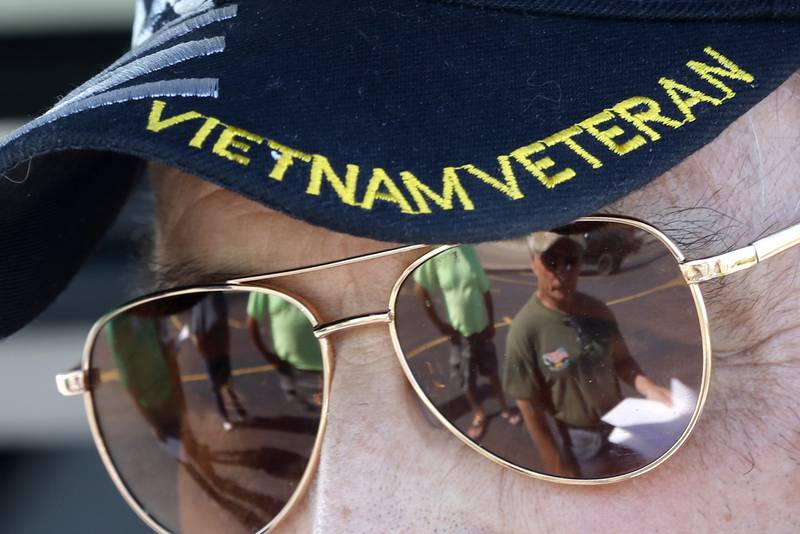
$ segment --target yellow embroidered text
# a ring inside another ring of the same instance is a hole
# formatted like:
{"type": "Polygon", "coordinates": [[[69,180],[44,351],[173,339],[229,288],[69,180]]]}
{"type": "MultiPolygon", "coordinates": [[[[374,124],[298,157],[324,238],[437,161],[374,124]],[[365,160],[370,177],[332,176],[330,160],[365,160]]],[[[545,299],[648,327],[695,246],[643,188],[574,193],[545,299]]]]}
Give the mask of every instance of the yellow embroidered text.
{"type": "Polygon", "coordinates": [[[755,77],[715,49],[707,46],[704,59],[687,61],[687,75],[676,79],[662,76],[657,82],[655,94],[648,96],[631,96],[557,131],[496,157],[496,168],[481,168],[472,163],[444,167],[437,177],[422,177],[407,169],[368,168],[344,161],[332,161],[324,155],[306,152],[195,111],[168,115],[165,101],[153,101],[145,129],[157,134],[173,129],[187,135],[188,147],[203,150],[241,166],[249,166],[255,161],[266,162],[263,174],[266,183],[282,184],[305,179],[294,187],[301,194],[327,198],[353,208],[371,211],[393,209],[408,215],[423,215],[441,211],[470,211],[476,209],[474,198],[484,198],[490,193],[511,202],[525,198],[525,191],[537,184],[552,189],[585,173],[602,168],[609,159],[623,158],[696,120],[698,106],[719,107],[736,96],[735,84],[753,84],[755,77]]]}

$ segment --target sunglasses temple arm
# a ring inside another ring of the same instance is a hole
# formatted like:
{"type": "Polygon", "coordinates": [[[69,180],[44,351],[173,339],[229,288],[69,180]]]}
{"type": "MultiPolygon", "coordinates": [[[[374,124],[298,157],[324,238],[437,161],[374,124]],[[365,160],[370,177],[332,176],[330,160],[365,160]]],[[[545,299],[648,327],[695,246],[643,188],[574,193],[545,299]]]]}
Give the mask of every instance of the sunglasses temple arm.
{"type": "Polygon", "coordinates": [[[80,395],[88,391],[85,373],[80,365],[66,372],[56,375],[55,379],[58,392],[63,396],[67,397],[80,395]]]}
{"type": "Polygon", "coordinates": [[[687,282],[691,284],[695,284],[721,277],[749,268],[795,246],[800,245],[800,224],[798,224],[761,239],[746,247],[717,256],[688,262],[681,264],[681,269],[687,282]]]}
{"type": "Polygon", "coordinates": [[[764,261],[769,258],[800,244],[800,224],[798,224],[776,233],[761,239],[753,243],[757,253],[759,261],[764,261]]]}

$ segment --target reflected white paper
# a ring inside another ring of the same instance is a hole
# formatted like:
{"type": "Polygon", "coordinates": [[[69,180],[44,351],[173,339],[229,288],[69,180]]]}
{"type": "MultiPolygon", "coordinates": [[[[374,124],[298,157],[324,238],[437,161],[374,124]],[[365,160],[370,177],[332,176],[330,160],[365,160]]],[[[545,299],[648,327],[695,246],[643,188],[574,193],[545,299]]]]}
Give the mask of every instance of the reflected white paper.
{"type": "Polygon", "coordinates": [[[630,448],[646,457],[654,458],[666,452],[665,445],[674,443],[677,438],[682,435],[687,426],[696,406],[697,396],[694,391],[676,378],[672,378],[670,383],[673,405],[667,406],[657,401],[637,398],[629,398],[624,400],[603,416],[602,420],[616,427],[609,436],[610,442],[630,448]]]}

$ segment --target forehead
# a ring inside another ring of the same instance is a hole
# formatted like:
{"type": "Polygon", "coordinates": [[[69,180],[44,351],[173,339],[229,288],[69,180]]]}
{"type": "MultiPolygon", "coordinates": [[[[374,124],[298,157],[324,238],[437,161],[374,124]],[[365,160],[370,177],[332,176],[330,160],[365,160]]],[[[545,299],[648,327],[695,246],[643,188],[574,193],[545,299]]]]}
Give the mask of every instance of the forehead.
{"type": "Polygon", "coordinates": [[[279,271],[338,260],[395,247],[400,244],[350,236],[315,226],[281,213],[173,168],[160,165],[151,165],[152,184],[155,197],[156,240],[153,260],[156,265],[189,262],[206,267],[212,272],[246,275],[279,271]]]}

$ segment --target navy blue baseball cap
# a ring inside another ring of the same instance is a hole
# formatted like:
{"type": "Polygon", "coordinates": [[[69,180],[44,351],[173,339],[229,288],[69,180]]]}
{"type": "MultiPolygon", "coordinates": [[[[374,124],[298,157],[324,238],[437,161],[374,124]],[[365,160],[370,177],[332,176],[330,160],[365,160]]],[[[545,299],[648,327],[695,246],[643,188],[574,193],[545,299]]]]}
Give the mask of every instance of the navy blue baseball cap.
{"type": "Polygon", "coordinates": [[[65,285],[114,218],[147,160],[166,163],[268,206],[314,224],[355,235],[400,242],[471,242],[510,237],[558,225],[593,211],[650,182],[717,136],[723,129],[776,88],[800,67],[800,2],[774,0],[429,0],[138,0],[132,50],[93,79],[60,99],[51,110],[0,141],[0,336],[15,330],[40,311],[65,285]]]}

